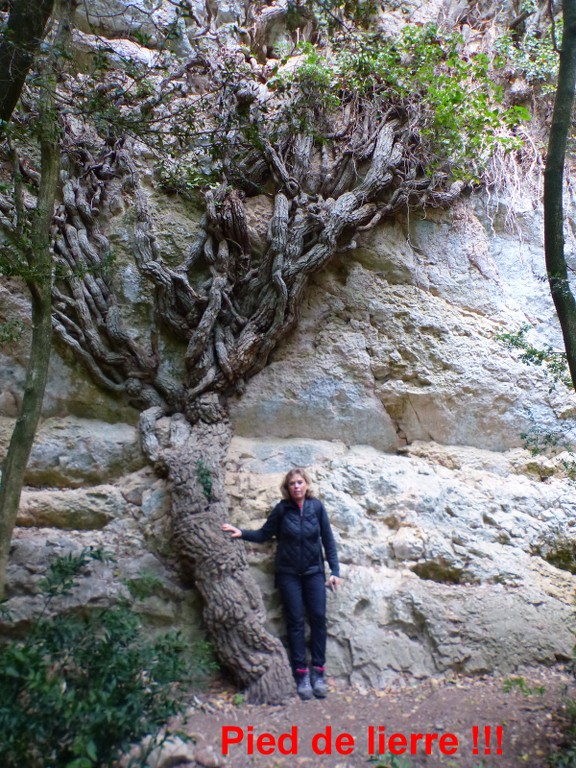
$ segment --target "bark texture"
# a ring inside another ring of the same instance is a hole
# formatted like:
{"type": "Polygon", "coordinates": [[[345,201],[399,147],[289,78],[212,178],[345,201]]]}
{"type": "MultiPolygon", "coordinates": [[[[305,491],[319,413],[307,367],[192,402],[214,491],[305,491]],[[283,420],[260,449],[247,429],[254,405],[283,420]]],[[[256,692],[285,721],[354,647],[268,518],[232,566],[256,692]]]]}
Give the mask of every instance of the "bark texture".
{"type": "Polygon", "coordinates": [[[194,583],[204,599],[203,617],[220,659],[246,693],[248,702],[282,703],[293,693],[294,685],[285,651],[279,639],[273,637],[264,629],[265,611],[258,587],[248,568],[243,545],[231,539],[219,529],[227,517],[227,504],[222,471],[231,437],[230,425],[217,395],[205,395],[196,402],[197,421],[193,424],[182,413],[166,418],[161,408],[150,408],[141,415],[141,428],[145,449],[154,465],[167,473],[171,489],[172,547],[178,559],[184,580],[194,583]]]}

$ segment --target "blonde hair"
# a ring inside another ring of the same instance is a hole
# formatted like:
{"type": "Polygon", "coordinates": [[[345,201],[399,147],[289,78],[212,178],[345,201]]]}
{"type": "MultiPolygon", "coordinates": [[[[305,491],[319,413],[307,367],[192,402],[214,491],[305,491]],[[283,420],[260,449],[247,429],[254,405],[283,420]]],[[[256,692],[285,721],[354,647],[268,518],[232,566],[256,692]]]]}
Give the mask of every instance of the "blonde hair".
{"type": "Polygon", "coordinates": [[[290,470],[285,476],[280,486],[281,493],[283,499],[290,499],[289,486],[289,482],[295,475],[299,475],[303,478],[307,485],[305,498],[312,498],[314,494],[311,488],[311,480],[307,472],[302,468],[297,467],[290,470]]]}

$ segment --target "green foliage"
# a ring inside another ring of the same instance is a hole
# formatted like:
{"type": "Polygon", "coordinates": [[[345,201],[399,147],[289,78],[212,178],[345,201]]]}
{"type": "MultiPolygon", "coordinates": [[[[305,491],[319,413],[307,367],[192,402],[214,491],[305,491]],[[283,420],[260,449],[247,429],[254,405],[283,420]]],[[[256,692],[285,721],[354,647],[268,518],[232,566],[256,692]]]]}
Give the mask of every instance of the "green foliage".
{"type": "MultiPolygon", "coordinates": [[[[24,639],[9,641],[0,646],[0,764],[5,768],[91,768],[111,766],[122,751],[147,734],[157,735],[170,717],[183,709],[180,685],[191,678],[192,668],[184,640],[177,633],[168,633],[152,641],[146,637],[136,614],[125,604],[109,609],[95,610],[85,613],[37,619],[24,639]]],[[[91,560],[104,559],[105,555],[98,550],[85,550],[81,555],[60,558],[52,564],[41,586],[47,603],[55,596],[69,593],[91,560]]]]}
{"type": "Polygon", "coordinates": [[[210,471],[206,464],[200,459],[196,463],[196,474],[198,481],[202,487],[205,498],[209,501],[213,499],[212,495],[213,483],[210,471]]]}
{"type": "Polygon", "coordinates": [[[163,583],[156,574],[148,572],[140,573],[137,578],[130,579],[124,582],[132,597],[139,600],[143,600],[158,593],[163,583]]]}
{"type": "Polygon", "coordinates": [[[22,321],[18,319],[12,319],[0,323],[0,346],[4,346],[13,343],[21,338],[24,331],[24,325],[22,321]]]}
{"type": "Polygon", "coordinates": [[[548,456],[566,448],[562,442],[562,435],[543,429],[537,425],[535,421],[531,418],[531,424],[526,432],[521,432],[520,436],[524,442],[524,448],[534,456],[548,456]]]}
{"type": "MultiPolygon", "coordinates": [[[[555,468],[549,474],[557,470],[561,472],[571,481],[576,481],[576,460],[575,449],[570,432],[571,424],[566,422],[557,430],[543,429],[529,413],[530,427],[520,435],[524,443],[524,447],[534,456],[543,455],[557,457],[555,468]]],[[[525,324],[516,333],[496,333],[496,338],[512,350],[520,353],[517,359],[526,364],[541,367],[551,380],[550,392],[558,384],[562,384],[572,389],[572,382],[569,374],[565,352],[557,352],[549,344],[540,349],[531,344],[526,337],[531,327],[525,324]]]]}
{"type": "Polygon", "coordinates": [[[550,768],[576,768],[576,745],[573,744],[569,746],[564,750],[553,753],[549,760],[549,764],[550,768]]]}
{"type": "Polygon", "coordinates": [[[503,690],[507,693],[514,691],[518,691],[527,697],[534,695],[543,695],[546,689],[542,686],[535,686],[533,687],[528,685],[523,677],[512,677],[506,679],[503,684],[503,690]]]}
{"type": "Polygon", "coordinates": [[[541,34],[534,31],[529,31],[519,39],[510,33],[501,36],[496,42],[496,49],[501,59],[501,65],[512,67],[517,74],[525,78],[527,82],[533,85],[540,85],[544,93],[554,93],[559,63],[559,55],[550,31],[546,34],[541,34]]]}
{"type": "Polygon", "coordinates": [[[569,573],[576,574],[576,540],[571,532],[558,527],[551,527],[539,539],[531,545],[531,553],[540,557],[552,565],[562,570],[568,571],[569,573]]]}
{"type": "Polygon", "coordinates": [[[112,559],[103,550],[90,547],[82,550],[79,555],[70,554],[59,557],[51,564],[45,577],[39,582],[39,590],[50,600],[56,597],[70,594],[77,582],[78,578],[92,560],[102,562],[112,559]]]}
{"type": "Polygon", "coordinates": [[[167,158],[163,158],[156,167],[156,174],[162,189],[169,194],[176,194],[186,199],[196,201],[199,188],[216,185],[218,181],[218,176],[214,169],[208,171],[201,168],[199,163],[195,163],[190,160],[186,163],[180,163],[172,161],[167,158]]]}
{"type": "MultiPolygon", "coordinates": [[[[549,759],[548,764],[549,768],[576,768],[576,699],[569,699],[566,701],[565,714],[565,734],[563,746],[554,752],[549,759]]],[[[572,670],[574,674],[576,670],[576,665],[573,659],[572,670]]]]}
{"type": "Polygon", "coordinates": [[[378,757],[370,758],[367,762],[375,768],[414,768],[413,760],[405,756],[387,755],[379,755],[378,757]]]}
{"type": "Polygon", "coordinates": [[[516,333],[500,333],[496,335],[497,340],[503,342],[509,349],[520,351],[519,360],[524,363],[542,367],[551,379],[553,384],[562,383],[569,387],[572,386],[567,364],[566,352],[557,352],[549,345],[539,348],[533,346],[526,337],[531,328],[529,325],[524,325],[516,333]]]}
{"type": "Polygon", "coordinates": [[[408,111],[425,145],[430,171],[441,169],[472,180],[481,176],[489,159],[499,146],[507,150],[519,149],[523,142],[515,134],[516,127],[530,118],[530,113],[522,106],[504,107],[502,88],[496,83],[494,65],[485,54],[465,55],[461,35],[441,31],[435,24],[421,26],[405,26],[399,38],[389,39],[356,30],[354,34],[344,33],[334,36],[332,53],[320,54],[309,42],[301,47],[301,62],[294,68],[283,68],[270,83],[271,87],[290,97],[287,109],[288,117],[300,131],[305,125],[318,131],[319,111],[348,106],[353,109],[360,100],[381,103],[383,111],[395,107],[408,111]]]}
{"type": "Polygon", "coordinates": [[[559,428],[552,430],[548,428],[544,429],[536,421],[531,413],[528,413],[530,424],[525,432],[520,433],[524,446],[534,457],[539,456],[555,457],[554,467],[542,465],[539,469],[542,480],[555,473],[563,475],[572,481],[576,481],[576,461],[575,448],[570,430],[571,423],[563,424],[559,428]]]}

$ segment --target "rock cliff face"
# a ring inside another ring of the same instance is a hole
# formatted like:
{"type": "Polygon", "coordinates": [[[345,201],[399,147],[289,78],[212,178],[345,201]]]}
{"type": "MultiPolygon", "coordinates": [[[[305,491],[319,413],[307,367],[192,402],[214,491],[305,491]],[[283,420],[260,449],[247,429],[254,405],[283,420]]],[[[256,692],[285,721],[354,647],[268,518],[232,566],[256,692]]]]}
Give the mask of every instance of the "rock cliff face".
{"type": "MultiPolygon", "coordinates": [[[[504,211],[491,211],[479,199],[467,201],[445,216],[380,229],[317,279],[298,330],[236,403],[233,413],[237,437],[231,459],[230,490],[234,520],[243,526],[257,525],[271,503],[284,466],[312,466],[319,492],[331,512],[339,540],[346,579],[341,593],[331,597],[332,662],[337,673],[359,684],[379,685],[397,673],[427,675],[449,670],[477,672],[497,669],[506,673],[524,664],[552,662],[570,656],[573,639],[573,596],[575,577],[542,558],[569,541],[575,531],[571,481],[561,477],[560,464],[529,456],[521,436],[535,429],[573,431],[573,396],[568,389],[552,389],[539,370],[517,362],[497,338],[497,332],[527,323],[538,328],[542,340],[558,339],[549,299],[542,287],[541,219],[538,210],[519,212],[514,235],[499,225],[504,211]]],[[[254,561],[262,565],[267,557],[255,552],[254,561]]],[[[270,591],[269,577],[262,579],[264,589],[270,591]]]]}
{"type": "MultiPolygon", "coordinates": [[[[541,369],[522,364],[496,336],[529,323],[536,341],[560,347],[558,328],[543,277],[542,213],[530,197],[516,195],[496,199],[473,195],[448,212],[405,218],[373,230],[313,280],[298,327],[232,406],[234,433],[227,478],[232,523],[258,527],[277,498],[280,478],[291,465],[308,466],[332,519],[343,566],[343,588],[329,597],[329,673],[353,684],[379,686],[401,674],[419,677],[450,672],[509,672],[529,664],[550,664],[572,656],[576,577],[563,567],[562,552],[572,546],[575,521],[574,489],[559,458],[532,457],[524,447],[523,433],[563,431],[568,442],[574,435],[575,401],[570,389],[552,386],[541,369]]],[[[35,583],[52,554],[99,544],[116,555],[116,566],[98,565],[77,599],[89,605],[101,603],[123,589],[121,579],[138,580],[150,572],[161,579],[162,589],[141,608],[153,622],[197,631],[197,599],[193,589],[181,587],[173,570],[167,530],[168,497],[164,482],[147,466],[139,445],[137,414],[98,391],[77,367],[55,351],[44,418],[31,459],[10,568],[10,607],[22,623],[31,615],[35,583]]],[[[0,444],[3,455],[20,397],[27,346],[27,337],[0,351],[0,444]]],[[[193,213],[154,192],[151,196],[161,237],[185,242],[197,224],[193,213]]],[[[253,547],[249,555],[268,606],[270,627],[282,634],[281,611],[272,584],[270,549],[253,547]]],[[[391,26],[407,15],[416,22],[459,12],[455,4],[411,3],[389,17],[391,26]]],[[[27,318],[27,306],[14,283],[0,286],[0,315],[27,318]]],[[[124,293],[146,303],[141,288],[127,266],[122,276],[124,293]]],[[[129,24],[110,4],[105,13],[94,6],[94,15],[129,24]]],[[[219,4],[220,28],[234,21],[234,9],[219,4]]],[[[121,211],[110,235],[123,242],[121,211]]],[[[115,39],[129,33],[123,28],[102,30],[115,39]]],[[[250,222],[256,232],[259,224],[257,199],[250,222]]]]}
{"type": "MultiPolygon", "coordinates": [[[[229,460],[228,487],[231,520],[246,527],[259,525],[278,496],[278,485],[287,466],[303,465],[311,469],[317,491],[331,513],[343,564],[344,588],[330,598],[330,672],[357,685],[381,685],[398,674],[423,676],[446,672],[512,671],[520,666],[570,658],[573,642],[573,597],[576,577],[547,561],[574,533],[575,506],[572,482],[564,477],[560,461],[533,457],[523,448],[521,435],[535,426],[543,430],[572,427],[573,397],[568,389],[553,389],[539,369],[519,363],[496,337],[496,332],[530,322],[544,341],[558,340],[551,304],[540,279],[543,270],[538,209],[517,217],[520,233],[509,234],[478,197],[441,216],[380,228],[315,279],[298,328],[232,407],[235,435],[229,460]]],[[[93,407],[94,391],[55,354],[46,417],[34,448],[16,536],[10,579],[12,601],[23,621],[31,608],[30,591],[49,554],[95,543],[116,553],[118,572],[134,580],[150,571],[162,577],[166,599],[150,600],[143,608],[156,623],[191,625],[196,596],[180,587],[170,569],[170,545],[165,536],[168,500],[164,484],[145,464],[134,425],[114,420],[114,404],[99,395],[106,421],[73,415],[93,407]]],[[[270,549],[253,547],[250,556],[268,604],[271,627],[282,634],[281,612],[272,584],[270,549]]],[[[85,585],[82,599],[89,603],[121,589],[116,576],[96,573],[85,585]]],[[[18,398],[18,357],[2,366],[4,403],[18,398]]],[[[11,409],[6,406],[2,434],[4,446],[9,433],[11,409]]]]}

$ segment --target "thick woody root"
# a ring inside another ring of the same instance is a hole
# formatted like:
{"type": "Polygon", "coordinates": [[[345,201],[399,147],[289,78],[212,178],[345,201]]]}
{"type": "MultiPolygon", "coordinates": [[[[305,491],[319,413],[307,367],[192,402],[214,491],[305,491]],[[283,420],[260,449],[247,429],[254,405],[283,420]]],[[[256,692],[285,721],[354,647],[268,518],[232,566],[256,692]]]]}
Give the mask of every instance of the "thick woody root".
{"type": "MultiPolygon", "coordinates": [[[[102,387],[124,398],[144,412],[142,422],[143,445],[151,462],[171,483],[174,546],[185,577],[195,582],[206,603],[205,618],[220,657],[255,700],[279,700],[291,693],[293,684],[283,647],[264,630],[264,606],[253,597],[259,591],[250,576],[241,544],[228,541],[219,528],[227,510],[222,473],[231,430],[216,397],[242,391],[245,381],[266,366],[270,353],[295,325],[310,275],[324,267],[342,249],[355,247],[354,236],[409,207],[448,206],[461,194],[464,185],[424,175],[422,158],[415,155],[412,130],[398,110],[381,111],[382,104],[349,104],[333,123],[333,132],[319,145],[310,134],[275,136],[254,102],[251,126],[258,139],[250,149],[232,137],[224,164],[229,176],[220,187],[205,192],[206,209],[191,249],[175,264],[174,253],[164,259],[146,194],[128,146],[102,149],[102,157],[91,157],[77,145],[74,157],[84,158],[84,166],[72,168],[65,180],[55,247],[60,272],[55,297],[55,329],[102,387]],[[158,322],[147,338],[125,327],[121,303],[107,265],[109,245],[98,224],[114,191],[129,200],[134,210],[133,249],[135,267],[152,288],[153,316],[158,322]],[[244,196],[260,192],[267,183],[274,199],[264,242],[252,247],[244,196]],[[178,381],[160,359],[160,329],[182,344],[183,377],[178,381]],[[173,414],[161,440],[155,430],[161,414],[173,414]],[[210,486],[199,477],[201,464],[209,471],[210,486]]],[[[222,96],[223,110],[236,110],[241,89],[222,96]]]]}
{"type": "Polygon", "coordinates": [[[233,540],[220,530],[227,514],[223,477],[224,461],[231,436],[230,426],[216,398],[203,397],[202,401],[204,420],[192,425],[180,414],[166,420],[159,408],[145,412],[141,421],[144,447],[153,463],[164,466],[169,480],[171,495],[172,545],[185,580],[193,583],[202,596],[204,604],[203,617],[219,658],[253,702],[279,703],[293,695],[294,685],[286,654],[280,641],[265,630],[265,611],[260,592],[249,570],[243,544],[233,540]]]}
{"type": "MultiPolygon", "coordinates": [[[[394,111],[382,115],[375,106],[348,105],[335,125],[331,141],[320,146],[306,133],[287,137],[275,146],[269,137],[265,120],[253,118],[261,147],[228,159],[233,179],[243,184],[253,178],[256,190],[268,179],[275,184],[273,210],[268,224],[266,242],[255,249],[251,243],[245,202],[246,192],[228,183],[205,192],[206,212],[200,221],[197,237],[189,252],[174,267],[173,253],[165,259],[156,236],[147,196],[128,146],[103,152],[102,159],[76,149],[85,162],[65,180],[55,251],[64,279],[59,280],[55,298],[55,330],[83,361],[100,386],[125,397],[140,410],[159,405],[169,412],[187,412],[199,395],[210,392],[232,393],[242,391],[245,381],[265,366],[271,352],[295,325],[309,277],[325,266],[339,250],[355,247],[354,235],[409,207],[448,206],[463,192],[461,181],[447,187],[445,179],[421,175],[421,158],[414,156],[410,129],[394,111]],[[120,303],[106,269],[109,245],[98,224],[109,200],[120,190],[131,199],[135,214],[133,248],[135,267],[153,287],[154,314],[166,330],[183,344],[184,381],[174,381],[160,362],[157,328],[150,333],[149,343],[135,340],[135,334],[124,326],[120,303]]],[[[234,109],[236,101],[232,98],[226,109],[234,109]]]]}

